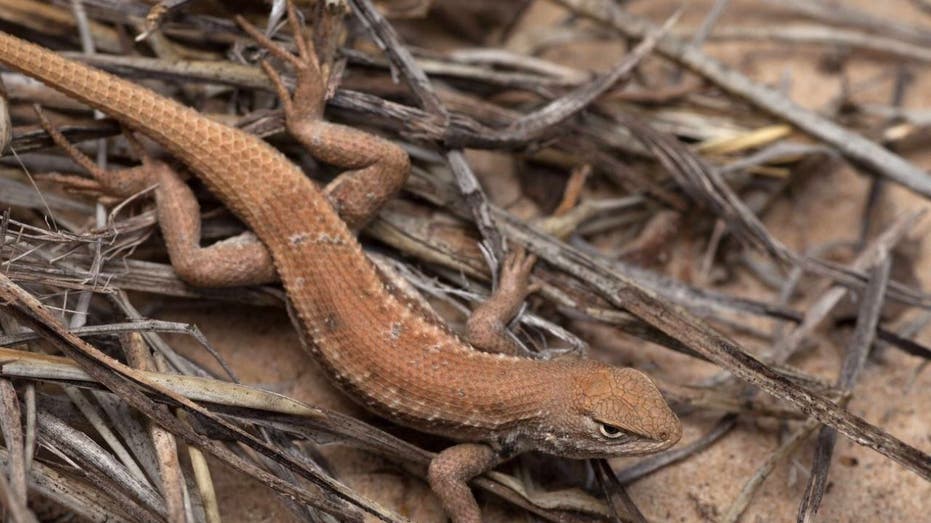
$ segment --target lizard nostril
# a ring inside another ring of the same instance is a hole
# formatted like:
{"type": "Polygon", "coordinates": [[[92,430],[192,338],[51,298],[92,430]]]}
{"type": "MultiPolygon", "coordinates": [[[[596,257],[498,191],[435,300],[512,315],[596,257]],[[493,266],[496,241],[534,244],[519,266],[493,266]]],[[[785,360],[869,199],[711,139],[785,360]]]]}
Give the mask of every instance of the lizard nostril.
{"type": "Polygon", "coordinates": [[[669,439],[669,433],[667,432],[662,432],[659,434],[659,438],[661,441],[665,441],[669,439]]]}

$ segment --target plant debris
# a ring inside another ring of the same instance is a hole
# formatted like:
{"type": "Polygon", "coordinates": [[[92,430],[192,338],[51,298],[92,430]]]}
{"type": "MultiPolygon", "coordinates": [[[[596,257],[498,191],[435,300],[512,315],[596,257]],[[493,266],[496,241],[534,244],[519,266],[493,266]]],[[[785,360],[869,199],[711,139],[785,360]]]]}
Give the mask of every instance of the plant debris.
{"type": "MultiPolygon", "coordinates": [[[[472,481],[489,521],[520,520],[530,514],[547,521],[749,520],[754,517],[809,521],[858,491],[857,460],[874,459],[889,477],[909,477],[913,494],[931,481],[927,379],[931,295],[921,285],[929,261],[921,246],[931,179],[918,147],[928,139],[929,112],[910,103],[930,61],[928,20],[894,19],[833,2],[699,2],[678,11],[674,3],[596,0],[489,2],[332,0],[298,3],[320,52],[333,59],[326,118],[385,136],[406,148],[414,167],[404,190],[360,234],[367,253],[393,284],[422,295],[422,304],[456,330],[496,284],[499,263],[514,243],[524,246],[541,260],[533,274],[534,292],[511,328],[529,358],[591,357],[648,371],[686,424],[682,443],[655,456],[579,463],[531,455],[472,481]],[[753,65],[788,46],[820,59],[840,91],[821,108],[785,84],[776,87],[753,65]],[[763,506],[776,495],[781,514],[763,506]],[[870,78],[857,67],[873,63],[870,78]]],[[[424,482],[430,459],[448,443],[368,416],[323,382],[297,388],[274,360],[299,344],[292,332],[254,349],[245,319],[255,314],[286,330],[287,300],[277,285],[221,289],[192,288],[168,264],[148,190],[124,201],[103,193],[84,169],[131,166],[141,156],[168,154],[132,138],[118,123],[20,75],[4,72],[0,112],[0,265],[0,503],[4,517],[17,523],[48,520],[213,522],[251,520],[245,499],[261,507],[265,519],[297,521],[446,521],[424,482]],[[60,150],[46,131],[57,132],[96,162],[79,166],[60,150]]],[[[294,44],[281,1],[239,8],[189,0],[147,2],[0,0],[2,29],[176,98],[210,117],[267,139],[322,184],[335,174],[288,138],[273,86],[257,64],[263,53],[235,20],[247,20],[284,47],[294,44]]],[[[243,226],[195,181],[203,209],[205,243],[243,233],[243,226]]],[[[876,520],[916,519],[905,503],[895,499],[876,509],[876,520]]],[[[323,378],[312,363],[301,364],[292,381],[323,378]]]]}

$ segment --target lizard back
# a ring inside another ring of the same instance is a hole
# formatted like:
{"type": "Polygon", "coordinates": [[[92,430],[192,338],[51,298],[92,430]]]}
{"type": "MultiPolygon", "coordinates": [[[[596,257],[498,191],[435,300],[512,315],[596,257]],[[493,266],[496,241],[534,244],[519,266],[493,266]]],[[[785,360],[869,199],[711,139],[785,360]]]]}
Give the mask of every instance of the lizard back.
{"type": "Polygon", "coordinates": [[[334,381],[369,409],[402,423],[461,439],[485,437],[541,415],[541,399],[571,379],[573,368],[585,366],[581,363],[541,361],[478,352],[392,295],[365,254],[354,235],[342,221],[317,186],[280,152],[255,136],[210,120],[197,112],[141,86],[62,57],[46,49],[0,31],[0,62],[114,117],[155,141],[185,163],[268,247],[312,352],[334,381]]]}

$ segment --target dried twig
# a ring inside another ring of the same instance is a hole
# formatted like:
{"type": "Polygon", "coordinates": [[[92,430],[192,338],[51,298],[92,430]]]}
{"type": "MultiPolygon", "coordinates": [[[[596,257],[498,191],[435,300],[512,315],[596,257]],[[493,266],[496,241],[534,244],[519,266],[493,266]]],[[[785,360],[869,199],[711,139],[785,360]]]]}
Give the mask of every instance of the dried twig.
{"type": "MultiPolygon", "coordinates": [[[[872,272],[873,276],[862,299],[856,327],[852,340],[849,345],[837,383],[845,392],[852,389],[865,363],[867,356],[875,338],[876,329],[884,301],[883,296],[888,283],[891,264],[891,257],[885,256],[876,265],[872,272]]],[[[827,476],[836,439],[836,431],[828,427],[823,427],[819,432],[812,471],[803,499],[799,508],[798,522],[810,521],[818,511],[827,482],[827,476]]]]}
{"type": "MultiPolygon", "coordinates": [[[[877,174],[885,176],[927,197],[931,197],[931,176],[908,161],[858,134],[848,130],[800,106],[778,93],[753,82],[748,78],[673,36],[665,36],[658,41],[656,51],[679,63],[735,96],[744,99],[778,118],[786,120],[805,132],[833,146],[852,162],[877,174]]],[[[574,12],[614,28],[629,38],[642,38],[651,31],[655,31],[655,26],[643,19],[619,9],[613,3],[597,0],[555,0],[574,12]]]]}
{"type": "Polygon", "coordinates": [[[74,358],[90,375],[166,429],[240,470],[246,471],[276,489],[312,505],[351,520],[361,520],[360,509],[387,521],[397,520],[381,508],[359,501],[359,496],[350,494],[346,487],[312,470],[290,457],[279,453],[250,434],[181,396],[161,386],[153,384],[136,371],[114,360],[67,331],[38,301],[4,276],[0,275],[0,296],[4,301],[4,308],[38,332],[58,349],[74,358]],[[210,422],[218,429],[244,442],[273,459],[289,466],[320,487],[336,493],[338,497],[320,496],[320,491],[309,492],[295,487],[249,463],[217,443],[194,431],[187,425],[157,406],[152,400],[138,392],[136,387],[142,387],[150,392],[167,398],[195,414],[203,421],[210,422]]]}
{"type": "Polygon", "coordinates": [[[800,387],[784,378],[736,344],[677,306],[661,303],[654,293],[637,282],[614,270],[602,261],[593,259],[530,228],[499,209],[495,214],[508,237],[525,245],[541,258],[591,285],[607,300],[615,306],[627,310],[749,383],[757,386],[775,396],[793,403],[823,423],[837,430],[859,444],[870,447],[931,481],[931,456],[905,443],[859,417],[839,408],[827,399],[800,387]]]}

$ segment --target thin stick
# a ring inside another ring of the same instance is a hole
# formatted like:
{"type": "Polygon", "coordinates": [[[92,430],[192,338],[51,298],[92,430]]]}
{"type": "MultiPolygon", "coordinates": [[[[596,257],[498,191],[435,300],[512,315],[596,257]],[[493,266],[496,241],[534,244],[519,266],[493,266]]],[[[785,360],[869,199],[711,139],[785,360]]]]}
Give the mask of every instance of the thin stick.
{"type": "MultiPolygon", "coordinates": [[[[661,38],[656,47],[657,52],[675,61],[735,96],[748,101],[763,110],[794,125],[803,131],[835,147],[851,162],[872,172],[889,178],[924,196],[931,197],[931,176],[911,162],[854,132],[848,130],[797,104],[778,92],[760,85],[676,37],[667,35],[661,38]]],[[[587,0],[554,0],[573,12],[607,25],[630,38],[642,38],[656,29],[654,25],[644,19],[618,8],[611,2],[587,0]]]]}

